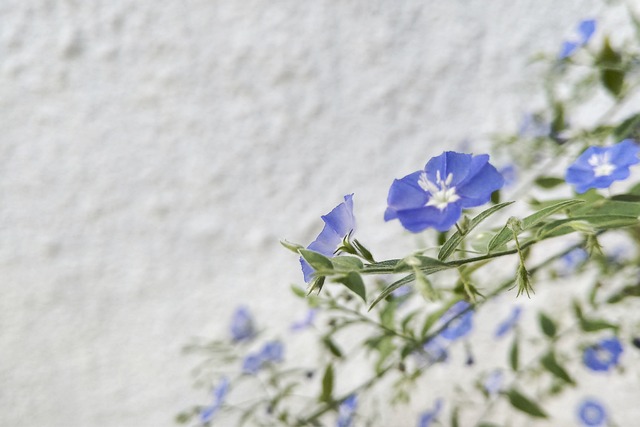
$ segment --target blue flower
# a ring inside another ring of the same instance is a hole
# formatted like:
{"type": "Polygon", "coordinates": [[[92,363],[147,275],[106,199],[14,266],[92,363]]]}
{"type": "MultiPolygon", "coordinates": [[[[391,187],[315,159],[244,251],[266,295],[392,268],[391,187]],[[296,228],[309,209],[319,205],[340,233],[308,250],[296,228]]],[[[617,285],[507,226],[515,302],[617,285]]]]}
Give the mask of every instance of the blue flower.
{"type": "Polygon", "coordinates": [[[518,175],[516,166],[512,164],[508,164],[500,169],[499,172],[504,178],[504,186],[509,187],[515,184],[517,180],[517,175],[518,175]]]}
{"type": "Polygon", "coordinates": [[[264,344],[262,348],[256,353],[252,353],[246,356],[243,361],[242,371],[247,374],[255,375],[266,363],[277,363],[282,361],[283,359],[284,348],[282,343],[278,341],[272,341],[264,344]]]}
{"type": "Polygon", "coordinates": [[[492,193],[503,186],[505,180],[489,162],[489,155],[480,155],[476,156],[448,151],[439,156],[432,158],[426,165],[424,170],[417,171],[393,182],[388,194],[388,206],[384,215],[385,221],[398,219],[404,228],[412,232],[419,232],[430,227],[440,231],[446,231],[453,226],[460,217],[463,209],[479,206],[488,202],[492,193]]]}
{"type": "Polygon", "coordinates": [[[522,308],[517,306],[512,309],[511,315],[498,325],[494,334],[495,338],[500,338],[507,334],[509,331],[515,327],[520,317],[522,308]]]}
{"type": "Polygon", "coordinates": [[[568,169],[566,175],[566,182],[575,185],[577,193],[583,193],[589,189],[594,188],[607,188],[615,181],[623,180],[629,177],[630,173],[629,167],[640,162],[637,156],[640,148],[629,139],[609,147],[599,147],[593,146],[586,149],[568,169]]]}
{"type": "Polygon", "coordinates": [[[482,385],[486,392],[491,396],[495,395],[502,390],[503,380],[503,372],[499,370],[494,370],[486,376],[484,380],[482,385]]]}
{"type": "MultiPolygon", "coordinates": [[[[314,241],[307,247],[307,249],[320,253],[326,256],[331,257],[342,242],[343,238],[355,229],[355,218],[353,212],[353,194],[344,196],[345,201],[337,206],[329,213],[321,217],[325,224],[324,228],[314,241]]],[[[310,282],[314,270],[304,259],[300,258],[305,282],[310,282]]]]}
{"type": "Polygon", "coordinates": [[[588,43],[595,31],[596,27],[596,21],[592,19],[588,19],[580,22],[577,28],[578,38],[576,39],[568,40],[563,43],[561,50],[558,56],[559,59],[566,59],[572,55],[581,47],[588,43]]]}
{"type": "Polygon", "coordinates": [[[317,311],[317,309],[309,309],[305,315],[304,319],[295,322],[291,324],[290,329],[293,331],[300,331],[308,328],[312,326],[314,322],[317,311]]]}
{"type": "Polygon", "coordinates": [[[582,265],[589,257],[588,253],[585,249],[581,248],[575,248],[561,257],[560,259],[562,266],[560,273],[562,275],[568,275],[576,271],[576,269],[582,265]]]}
{"type": "Polygon", "coordinates": [[[212,390],[213,398],[212,404],[202,409],[199,415],[200,422],[203,424],[210,422],[215,414],[221,407],[228,391],[229,387],[229,381],[225,376],[218,385],[212,390]]]}
{"type": "Polygon", "coordinates": [[[467,301],[459,301],[444,313],[440,320],[441,323],[445,323],[450,322],[440,334],[444,338],[453,341],[466,336],[471,330],[473,325],[472,324],[473,311],[469,309],[470,305],[467,301]]]}
{"type": "Polygon", "coordinates": [[[357,395],[351,395],[343,401],[339,406],[338,411],[338,417],[336,425],[338,427],[351,427],[352,425],[355,412],[357,405],[357,395]]]}
{"type": "Polygon", "coordinates": [[[618,338],[612,337],[613,338],[602,339],[600,342],[585,349],[583,355],[583,363],[590,369],[596,371],[607,371],[618,364],[620,356],[623,351],[622,345],[618,338]]]}
{"type": "Polygon", "coordinates": [[[597,427],[605,425],[607,419],[607,415],[604,406],[598,401],[589,397],[588,399],[583,400],[578,409],[578,417],[583,426],[593,427],[597,427]]]}
{"type": "Polygon", "coordinates": [[[246,307],[242,306],[237,308],[232,317],[231,326],[230,328],[233,341],[238,341],[249,340],[255,336],[255,331],[253,319],[249,311],[246,307]]]}
{"type": "Polygon", "coordinates": [[[447,342],[440,334],[430,339],[425,345],[424,343],[423,349],[427,356],[429,364],[433,364],[439,362],[444,362],[448,359],[447,342]]]}
{"type": "Polygon", "coordinates": [[[418,427],[429,427],[437,418],[442,408],[443,403],[442,399],[437,399],[434,406],[433,410],[423,412],[420,416],[418,423],[418,427]]]}

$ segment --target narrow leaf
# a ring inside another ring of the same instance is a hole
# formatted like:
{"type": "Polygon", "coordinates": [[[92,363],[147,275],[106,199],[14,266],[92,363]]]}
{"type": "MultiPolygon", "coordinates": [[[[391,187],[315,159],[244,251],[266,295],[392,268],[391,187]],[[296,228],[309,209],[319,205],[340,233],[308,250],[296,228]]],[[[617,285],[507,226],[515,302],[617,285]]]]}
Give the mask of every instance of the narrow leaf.
{"type": "Polygon", "coordinates": [[[342,358],[343,357],[343,353],[339,347],[334,342],[329,335],[323,337],[322,342],[333,355],[338,358],[342,358]]]}
{"type": "Polygon", "coordinates": [[[557,328],[553,320],[546,315],[542,312],[538,312],[540,326],[542,331],[547,337],[552,338],[555,336],[557,328]]]}
{"type": "Polygon", "coordinates": [[[469,233],[483,221],[496,212],[513,203],[513,202],[507,202],[496,205],[482,212],[471,220],[465,234],[462,234],[457,230],[444,244],[441,248],[438,254],[438,259],[442,261],[446,260],[455,250],[458,246],[469,233]]]}
{"type": "Polygon", "coordinates": [[[400,287],[407,284],[412,283],[415,279],[415,274],[410,274],[395,282],[386,287],[374,300],[369,307],[369,311],[382,300],[388,296],[394,291],[400,287]]]}
{"type": "Polygon", "coordinates": [[[580,320],[580,325],[581,329],[585,332],[594,332],[606,329],[618,330],[620,328],[616,325],[601,319],[594,319],[582,317],[580,320]]]}
{"type": "Polygon", "coordinates": [[[547,414],[543,411],[541,407],[532,400],[525,396],[515,389],[512,389],[507,392],[507,395],[512,406],[517,409],[534,417],[541,418],[548,418],[547,414]]]}
{"type": "Polygon", "coordinates": [[[568,373],[557,361],[553,352],[550,352],[541,359],[542,366],[555,376],[560,379],[567,383],[572,385],[576,385],[576,384],[572,377],[568,373]]]}
{"type": "Polygon", "coordinates": [[[321,395],[319,399],[322,402],[331,402],[332,400],[333,389],[334,379],[334,374],[333,365],[329,364],[326,369],[322,381],[322,390],[321,395]]]}
{"type": "Polygon", "coordinates": [[[336,270],[343,271],[359,271],[363,269],[363,265],[362,261],[358,258],[353,256],[336,256],[331,259],[331,261],[336,270]]]}
{"type": "Polygon", "coordinates": [[[613,130],[615,138],[616,142],[617,141],[625,139],[629,137],[635,137],[636,132],[640,129],[640,113],[631,116],[626,119],[619,125],[613,130]]]}
{"type": "Polygon", "coordinates": [[[357,295],[366,303],[366,292],[364,283],[360,275],[356,272],[351,271],[346,275],[335,279],[336,281],[345,285],[349,289],[357,295]]]}
{"type": "Polygon", "coordinates": [[[517,372],[519,368],[519,342],[517,338],[514,338],[514,340],[510,349],[509,355],[509,359],[510,365],[513,371],[517,372]]]}
{"type": "Polygon", "coordinates": [[[559,185],[563,184],[566,180],[556,177],[543,176],[538,178],[534,181],[537,186],[543,188],[548,189],[556,187],[559,185]]]}

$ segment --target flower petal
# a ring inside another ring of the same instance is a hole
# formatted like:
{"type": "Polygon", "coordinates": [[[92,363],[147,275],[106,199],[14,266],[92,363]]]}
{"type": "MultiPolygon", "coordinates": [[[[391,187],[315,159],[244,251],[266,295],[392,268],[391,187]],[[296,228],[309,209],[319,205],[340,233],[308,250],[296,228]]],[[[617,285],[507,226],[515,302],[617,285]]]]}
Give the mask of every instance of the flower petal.
{"type": "Polygon", "coordinates": [[[579,23],[577,30],[581,38],[581,45],[586,44],[590,39],[594,33],[596,28],[596,21],[593,19],[587,19],[589,20],[584,20],[579,23]]]}
{"type": "Polygon", "coordinates": [[[329,213],[321,217],[326,224],[338,235],[342,237],[346,236],[351,231],[355,228],[355,220],[353,212],[353,194],[344,196],[344,203],[341,203],[337,206],[329,213]]]}
{"type": "Polygon", "coordinates": [[[474,164],[472,169],[473,175],[470,174],[456,189],[457,194],[461,197],[461,205],[465,208],[479,206],[488,202],[491,198],[491,194],[495,191],[501,188],[504,184],[504,179],[501,174],[497,171],[495,167],[488,163],[488,155],[485,159],[478,155],[474,160],[474,164]],[[483,165],[477,170],[475,170],[478,164],[483,165]]]}
{"type": "Polygon", "coordinates": [[[389,191],[387,200],[388,206],[384,217],[385,221],[397,218],[397,211],[401,210],[418,208],[424,206],[428,199],[428,194],[419,186],[418,181],[422,171],[417,171],[400,179],[396,179],[391,186],[389,191]]]}
{"type": "Polygon", "coordinates": [[[442,210],[432,206],[426,206],[421,208],[398,211],[397,216],[404,228],[412,232],[420,232],[427,228],[432,227],[439,231],[448,231],[456,222],[460,218],[462,209],[459,203],[452,203],[442,210]]]}
{"type": "Polygon", "coordinates": [[[428,178],[431,182],[435,183],[437,179],[437,172],[439,171],[442,180],[446,180],[450,173],[453,177],[453,178],[449,186],[452,187],[457,186],[459,182],[467,176],[471,165],[473,156],[469,154],[460,153],[448,151],[438,156],[433,158],[426,164],[425,169],[428,178]]]}

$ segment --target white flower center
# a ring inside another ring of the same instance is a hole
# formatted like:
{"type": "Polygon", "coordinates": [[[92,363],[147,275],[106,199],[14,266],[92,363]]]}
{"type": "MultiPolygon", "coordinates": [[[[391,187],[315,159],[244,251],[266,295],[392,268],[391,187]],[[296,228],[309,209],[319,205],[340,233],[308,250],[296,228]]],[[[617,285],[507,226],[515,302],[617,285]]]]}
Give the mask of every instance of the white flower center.
{"type": "Polygon", "coordinates": [[[595,354],[597,360],[604,364],[606,364],[610,363],[613,359],[613,354],[605,349],[601,348],[597,348],[595,354]]]}
{"type": "Polygon", "coordinates": [[[431,196],[426,206],[434,206],[442,211],[450,204],[460,199],[460,198],[456,193],[455,187],[448,188],[453,179],[453,175],[450,172],[444,181],[441,178],[440,171],[436,171],[436,183],[429,181],[425,172],[422,172],[418,181],[420,187],[431,195],[431,196]]]}
{"type": "Polygon", "coordinates": [[[610,163],[609,158],[609,153],[606,152],[601,154],[594,154],[589,158],[588,163],[593,169],[595,177],[605,176],[609,176],[615,169],[614,165],[610,163]]]}

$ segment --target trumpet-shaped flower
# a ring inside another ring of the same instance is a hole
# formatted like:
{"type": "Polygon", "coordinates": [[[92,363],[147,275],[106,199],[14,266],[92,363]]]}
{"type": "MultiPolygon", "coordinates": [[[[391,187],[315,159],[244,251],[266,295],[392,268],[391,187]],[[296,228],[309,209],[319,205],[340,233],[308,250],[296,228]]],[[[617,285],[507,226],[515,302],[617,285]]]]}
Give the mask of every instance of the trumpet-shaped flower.
{"type": "Polygon", "coordinates": [[[559,59],[566,59],[572,55],[581,47],[587,44],[595,32],[596,26],[596,21],[592,19],[584,20],[579,23],[577,29],[578,38],[565,41],[558,56],[559,59]]]}
{"type": "Polygon", "coordinates": [[[598,401],[594,399],[585,399],[580,405],[578,409],[578,417],[582,425],[588,427],[597,427],[605,425],[607,420],[607,415],[604,406],[598,401]]]}
{"type": "Polygon", "coordinates": [[[608,371],[619,363],[620,356],[623,351],[622,345],[618,338],[613,337],[602,340],[596,344],[585,349],[583,355],[583,363],[590,369],[596,371],[608,371]]]}
{"type": "Polygon", "coordinates": [[[640,148],[629,139],[609,147],[597,147],[593,146],[586,149],[568,169],[566,175],[566,182],[575,186],[578,193],[583,193],[589,189],[594,188],[608,188],[614,181],[623,180],[629,177],[630,173],[629,167],[640,162],[637,156],[640,148]]]}
{"type": "MultiPolygon", "coordinates": [[[[325,224],[324,228],[314,241],[306,248],[329,257],[333,256],[334,252],[339,246],[345,236],[355,229],[355,218],[353,214],[353,194],[344,196],[344,202],[335,207],[332,211],[321,217],[325,224]]],[[[314,270],[304,259],[300,259],[305,282],[310,282],[314,270]]]]}
{"type": "Polygon", "coordinates": [[[504,179],[496,169],[490,164],[488,155],[473,156],[449,151],[429,160],[424,169],[395,180],[391,186],[388,196],[388,205],[384,217],[385,221],[398,219],[404,228],[412,232],[419,232],[430,227],[440,231],[445,231],[452,227],[460,217],[463,209],[479,206],[488,202],[492,193],[504,186],[504,179]]]}

